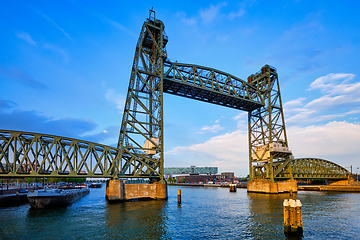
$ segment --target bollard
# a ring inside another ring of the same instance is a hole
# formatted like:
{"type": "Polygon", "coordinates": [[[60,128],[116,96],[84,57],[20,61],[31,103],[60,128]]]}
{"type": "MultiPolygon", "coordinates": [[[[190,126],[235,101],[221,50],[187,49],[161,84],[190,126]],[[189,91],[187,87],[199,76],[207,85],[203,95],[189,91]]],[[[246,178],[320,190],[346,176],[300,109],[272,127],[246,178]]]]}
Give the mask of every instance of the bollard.
{"type": "Polygon", "coordinates": [[[297,223],[297,230],[298,232],[302,232],[303,230],[302,212],[302,205],[300,200],[296,200],[296,207],[297,223]]]}
{"type": "Polygon", "coordinates": [[[302,205],[300,201],[301,200],[285,199],[283,203],[284,219],[284,232],[287,233],[294,233],[298,234],[299,233],[301,234],[303,230],[302,213],[302,205]]]}
{"type": "Polygon", "coordinates": [[[177,190],[178,204],[181,204],[181,189],[179,189],[177,190]]]}
{"type": "Polygon", "coordinates": [[[289,203],[288,199],[284,199],[283,205],[284,217],[284,232],[286,232],[286,233],[291,231],[289,209],[289,203]]]}
{"type": "Polygon", "coordinates": [[[230,192],[236,192],[236,184],[231,184],[229,185],[230,189],[230,192]]]}
{"type": "Polygon", "coordinates": [[[290,218],[291,232],[296,232],[297,230],[297,226],[296,219],[297,221],[296,210],[296,204],[295,200],[291,199],[289,200],[290,210],[290,218]]]}

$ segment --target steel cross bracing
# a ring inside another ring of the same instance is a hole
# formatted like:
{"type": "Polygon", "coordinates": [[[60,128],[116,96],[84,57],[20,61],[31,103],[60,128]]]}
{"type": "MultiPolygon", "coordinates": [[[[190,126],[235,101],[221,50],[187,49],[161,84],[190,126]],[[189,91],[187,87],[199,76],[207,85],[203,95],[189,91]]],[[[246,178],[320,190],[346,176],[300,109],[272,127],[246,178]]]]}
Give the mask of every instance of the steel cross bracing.
{"type": "Polygon", "coordinates": [[[120,166],[119,176],[146,177],[159,181],[164,181],[163,174],[164,159],[163,136],[163,93],[169,93],[237,109],[251,111],[264,105],[259,90],[242,80],[231,75],[218,70],[189,64],[172,63],[167,59],[165,47],[168,40],[164,31],[165,25],[150,15],[148,21],[144,22],[136,48],[127,96],[124,111],[118,144],[122,161],[125,165],[120,166]]]}
{"type": "MultiPolygon", "coordinates": [[[[294,179],[346,179],[349,174],[349,171],[343,167],[337,164],[330,161],[321,159],[313,158],[301,158],[297,159],[293,159],[287,164],[291,165],[292,173],[294,179]]],[[[288,171],[286,171],[287,167],[282,168],[276,176],[276,179],[280,180],[281,179],[289,179],[288,171]]]]}
{"type": "Polygon", "coordinates": [[[94,177],[112,177],[118,170],[116,164],[120,159],[120,153],[119,149],[95,143],[74,139],[57,136],[43,134],[14,131],[0,130],[0,177],[94,177]]]}
{"type": "Polygon", "coordinates": [[[172,62],[166,61],[164,64],[164,84],[163,91],[172,94],[198,100],[236,109],[248,111],[252,111],[264,105],[263,104],[260,91],[246,82],[230,74],[214,69],[196,65],[172,62]]]}
{"type": "Polygon", "coordinates": [[[118,143],[118,148],[121,149],[120,156],[124,163],[120,168],[118,176],[147,177],[160,181],[164,181],[163,172],[163,82],[164,59],[166,58],[166,52],[165,48],[167,41],[167,37],[164,31],[165,26],[160,20],[155,19],[155,14],[151,9],[149,17],[143,25],[137,44],[133,64],[129,85],[118,143]]]}
{"type": "Polygon", "coordinates": [[[163,22],[155,18],[155,12],[150,10],[149,18],[143,24],[136,47],[117,148],[102,145],[79,140],[35,133],[30,133],[0,130],[0,175],[8,177],[42,177],[46,176],[57,177],[67,176],[72,177],[107,177],[120,178],[124,177],[149,178],[155,181],[164,182],[163,92],[237,109],[248,111],[249,151],[249,157],[250,179],[260,178],[272,181],[279,178],[293,178],[292,166],[297,168],[297,165],[289,164],[293,158],[291,153],[288,149],[278,76],[275,68],[265,65],[260,72],[250,76],[246,82],[232,75],[215,69],[195,65],[169,62],[165,47],[168,41],[163,22]],[[280,144],[283,149],[275,148],[275,144],[280,144]]]}
{"type": "Polygon", "coordinates": [[[164,174],[217,174],[218,172],[218,167],[171,167],[169,168],[165,168],[164,170],[164,174]]]}
{"type": "Polygon", "coordinates": [[[280,170],[287,166],[288,177],[292,179],[291,165],[288,164],[292,158],[292,154],[289,150],[286,133],[278,76],[276,69],[266,64],[259,72],[254,75],[249,76],[248,80],[250,84],[260,91],[265,105],[259,108],[254,110],[248,114],[249,153],[249,162],[250,178],[251,180],[257,178],[273,181],[280,170]]]}

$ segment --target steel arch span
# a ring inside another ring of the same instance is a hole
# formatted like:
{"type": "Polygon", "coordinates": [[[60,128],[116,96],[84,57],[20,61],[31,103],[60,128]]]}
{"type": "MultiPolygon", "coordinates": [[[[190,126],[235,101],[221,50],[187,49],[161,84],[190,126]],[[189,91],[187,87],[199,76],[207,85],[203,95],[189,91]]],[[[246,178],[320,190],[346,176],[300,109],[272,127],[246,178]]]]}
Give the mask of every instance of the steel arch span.
{"type": "Polygon", "coordinates": [[[290,164],[282,168],[282,169],[276,177],[276,179],[288,179],[289,177],[288,171],[289,167],[291,168],[293,177],[295,179],[346,179],[349,174],[349,171],[343,167],[333,162],[327,160],[315,158],[300,158],[296,159],[290,160],[290,164]]]}

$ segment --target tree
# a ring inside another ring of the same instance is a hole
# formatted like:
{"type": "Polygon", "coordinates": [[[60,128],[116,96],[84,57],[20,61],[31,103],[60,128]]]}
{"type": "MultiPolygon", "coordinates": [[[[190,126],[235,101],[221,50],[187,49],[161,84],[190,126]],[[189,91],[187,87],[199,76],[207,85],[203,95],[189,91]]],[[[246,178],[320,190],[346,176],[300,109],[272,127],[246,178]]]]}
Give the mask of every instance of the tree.
{"type": "Polygon", "coordinates": [[[175,182],[174,178],[170,177],[166,180],[170,183],[174,183],[175,182]]]}

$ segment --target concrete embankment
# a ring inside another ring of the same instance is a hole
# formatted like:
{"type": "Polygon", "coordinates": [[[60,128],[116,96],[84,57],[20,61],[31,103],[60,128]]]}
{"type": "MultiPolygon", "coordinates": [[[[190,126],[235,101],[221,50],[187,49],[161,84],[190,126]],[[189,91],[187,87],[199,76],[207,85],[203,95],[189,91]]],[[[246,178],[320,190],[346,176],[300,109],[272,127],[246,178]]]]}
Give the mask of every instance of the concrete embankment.
{"type": "MultiPolygon", "coordinates": [[[[168,183],[169,186],[191,186],[208,187],[219,187],[228,188],[230,187],[229,184],[200,184],[196,183],[192,184],[182,183],[168,183]]],[[[245,184],[237,184],[236,187],[239,188],[247,188],[247,185],[245,184]]]]}
{"type": "MultiPolygon", "coordinates": [[[[346,192],[360,192],[360,186],[342,185],[301,185],[297,187],[298,191],[317,191],[346,192]]],[[[209,187],[220,187],[229,188],[228,184],[224,185],[218,184],[200,184],[196,183],[192,184],[180,183],[168,183],[169,186],[188,186],[209,187]]],[[[237,184],[236,188],[247,188],[247,184],[237,184]]]]}
{"type": "Polygon", "coordinates": [[[298,190],[307,191],[320,191],[337,192],[360,192],[360,186],[341,185],[301,185],[303,186],[298,186],[298,190]]]}

